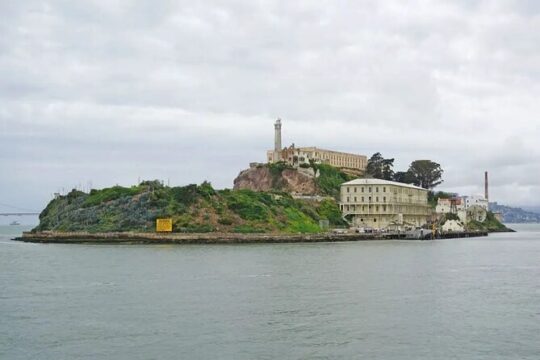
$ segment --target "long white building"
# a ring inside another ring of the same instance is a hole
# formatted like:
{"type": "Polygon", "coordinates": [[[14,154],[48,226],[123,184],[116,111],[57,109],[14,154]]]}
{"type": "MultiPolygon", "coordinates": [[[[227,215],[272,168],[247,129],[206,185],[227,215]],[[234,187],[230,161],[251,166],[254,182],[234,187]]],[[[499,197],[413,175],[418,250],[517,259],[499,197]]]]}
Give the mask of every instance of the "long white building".
{"type": "Polygon", "coordinates": [[[342,184],[340,194],[340,207],[344,217],[352,222],[353,227],[368,227],[376,229],[395,228],[399,229],[409,226],[421,226],[426,224],[431,213],[428,203],[428,190],[413,185],[378,179],[357,179],[342,184]]]}

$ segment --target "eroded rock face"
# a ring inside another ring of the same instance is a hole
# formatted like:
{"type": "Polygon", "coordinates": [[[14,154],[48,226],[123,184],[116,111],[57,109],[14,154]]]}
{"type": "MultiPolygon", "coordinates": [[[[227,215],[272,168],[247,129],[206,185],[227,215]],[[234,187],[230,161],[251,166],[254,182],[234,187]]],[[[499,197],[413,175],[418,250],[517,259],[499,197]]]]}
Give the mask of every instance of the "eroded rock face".
{"type": "Polygon", "coordinates": [[[273,173],[267,166],[261,166],[243,170],[234,181],[234,190],[247,189],[255,191],[268,191],[275,190],[284,191],[295,194],[304,195],[317,195],[317,187],[313,177],[300,172],[295,169],[286,169],[279,173],[273,173]]]}

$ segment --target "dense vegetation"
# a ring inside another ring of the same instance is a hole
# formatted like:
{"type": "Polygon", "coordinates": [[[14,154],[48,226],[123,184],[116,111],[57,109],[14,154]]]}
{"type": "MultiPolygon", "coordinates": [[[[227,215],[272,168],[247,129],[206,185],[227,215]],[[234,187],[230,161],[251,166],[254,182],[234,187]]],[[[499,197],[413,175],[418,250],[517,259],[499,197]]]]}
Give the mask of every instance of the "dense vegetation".
{"type": "Polygon", "coordinates": [[[331,196],[335,198],[339,198],[340,191],[340,187],[342,183],[355,179],[355,177],[347,174],[332,166],[324,164],[315,165],[318,176],[316,179],[316,183],[319,190],[321,194],[331,196]]]}
{"type": "MultiPolygon", "coordinates": [[[[337,203],[332,198],[319,202],[310,202],[293,199],[289,194],[281,192],[266,193],[247,190],[214,190],[208,181],[200,185],[189,185],[181,187],[165,187],[158,181],[149,181],[129,188],[117,186],[100,190],[92,190],[89,194],[74,190],[51,201],[40,215],[40,223],[35,230],[76,231],[102,232],[113,231],[134,231],[151,232],[155,230],[155,218],[168,217],[173,218],[173,232],[224,232],[255,233],[260,232],[311,233],[320,232],[319,220],[329,219],[331,225],[344,225],[337,203]]],[[[323,170],[322,184],[329,189],[338,181],[339,176],[333,172],[323,170]]]]}

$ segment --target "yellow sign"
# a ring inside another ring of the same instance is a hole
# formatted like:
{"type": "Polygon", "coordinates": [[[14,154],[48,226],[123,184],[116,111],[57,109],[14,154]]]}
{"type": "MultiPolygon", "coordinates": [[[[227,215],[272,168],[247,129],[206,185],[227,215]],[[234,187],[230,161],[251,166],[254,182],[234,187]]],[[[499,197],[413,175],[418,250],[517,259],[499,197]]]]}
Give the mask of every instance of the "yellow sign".
{"type": "Polygon", "coordinates": [[[172,232],[172,219],[170,218],[163,218],[161,219],[156,219],[156,231],[159,232],[172,232]]]}

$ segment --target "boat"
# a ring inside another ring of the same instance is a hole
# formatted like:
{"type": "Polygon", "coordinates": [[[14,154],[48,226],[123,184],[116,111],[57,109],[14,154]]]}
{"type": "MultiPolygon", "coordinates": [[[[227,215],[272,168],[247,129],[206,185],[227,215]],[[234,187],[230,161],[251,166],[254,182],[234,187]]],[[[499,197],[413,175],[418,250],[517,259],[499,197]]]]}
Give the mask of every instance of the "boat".
{"type": "Polygon", "coordinates": [[[14,221],[9,224],[11,226],[16,226],[21,224],[17,221],[14,221]]]}

